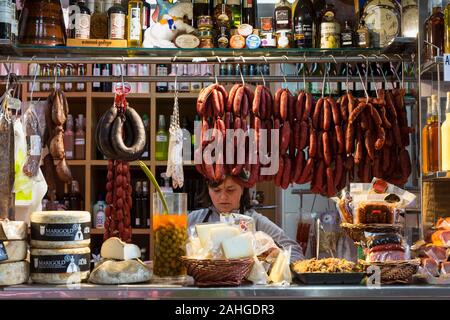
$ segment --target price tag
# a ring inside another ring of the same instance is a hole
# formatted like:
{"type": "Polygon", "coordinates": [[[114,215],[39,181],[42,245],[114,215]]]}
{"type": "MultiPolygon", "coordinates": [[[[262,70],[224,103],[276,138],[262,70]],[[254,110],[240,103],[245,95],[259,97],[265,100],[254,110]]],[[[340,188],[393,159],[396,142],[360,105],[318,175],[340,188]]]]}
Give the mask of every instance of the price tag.
{"type": "Polygon", "coordinates": [[[450,56],[449,54],[445,54],[444,57],[444,81],[450,81],[450,56]]]}

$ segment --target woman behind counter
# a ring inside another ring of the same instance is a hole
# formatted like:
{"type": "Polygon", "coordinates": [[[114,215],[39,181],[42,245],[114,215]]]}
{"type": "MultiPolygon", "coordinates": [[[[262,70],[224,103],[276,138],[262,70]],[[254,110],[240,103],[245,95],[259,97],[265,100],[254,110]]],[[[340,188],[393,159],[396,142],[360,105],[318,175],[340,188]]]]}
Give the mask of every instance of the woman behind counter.
{"type": "Polygon", "coordinates": [[[264,216],[258,213],[251,208],[249,190],[243,187],[233,180],[232,176],[227,176],[224,180],[218,183],[213,181],[206,180],[207,188],[202,196],[203,205],[209,208],[192,211],[188,216],[188,228],[199,223],[214,222],[220,222],[220,214],[234,212],[244,214],[253,218],[255,222],[256,231],[261,231],[271,236],[277,245],[285,249],[291,246],[291,263],[304,258],[301,248],[296,241],[289,238],[281,228],[264,216]]]}

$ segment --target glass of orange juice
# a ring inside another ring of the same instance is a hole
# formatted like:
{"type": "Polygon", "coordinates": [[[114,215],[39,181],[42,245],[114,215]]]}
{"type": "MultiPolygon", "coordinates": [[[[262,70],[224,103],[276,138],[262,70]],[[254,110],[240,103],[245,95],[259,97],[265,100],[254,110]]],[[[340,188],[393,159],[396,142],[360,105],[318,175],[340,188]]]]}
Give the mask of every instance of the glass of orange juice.
{"type": "Polygon", "coordinates": [[[164,209],[161,199],[158,193],[153,193],[153,225],[152,223],[155,250],[153,266],[154,275],[161,277],[174,277],[183,276],[187,273],[180,257],[185,256],[185,248],[187,237],[187,193],[165,193],[164,196],[166,200],[168,209],[168,214],[164,209]]]}

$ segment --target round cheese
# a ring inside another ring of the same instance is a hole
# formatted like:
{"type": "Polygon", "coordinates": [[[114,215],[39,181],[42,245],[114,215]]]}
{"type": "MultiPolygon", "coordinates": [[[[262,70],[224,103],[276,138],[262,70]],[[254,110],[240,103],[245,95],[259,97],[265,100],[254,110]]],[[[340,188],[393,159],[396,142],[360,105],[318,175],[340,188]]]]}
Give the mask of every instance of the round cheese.
{"type": "Polygon", "coordinates": [[[0,286],[4,286],[17,285],[22,284],[27,282],[29,278],[29,265],[27,261],[21,261],[19,262],[15,262],[0,264],[0,286]]]}
{"type": "Polygon", "coordinates": [[[27,242],[25,241],[5,241],[3,243],[7,253],[8,259],[4,261],[0,261],[0,264],[4,263],[21,261],[26,259],[27,255],[27,242]]]}
{"type": "Polygon", "coordinates": [[[89,212],[83,211],[45,211],[43,212],[36,212],[32,213],[30,218],[31,224],[31,246],[34,248],[77,248],[90,246],[90,236],[91,216],[89,212]]]}
{"type": "Polygon", "coordinates": [[[30,256],[30,271],[32,281],[36,283],[51,284],[67,284],[78,283],[88,278],[90,270],[90,250],[87,246],[86,248],[58,249],[38,249],[32,248],[30,256]]]}

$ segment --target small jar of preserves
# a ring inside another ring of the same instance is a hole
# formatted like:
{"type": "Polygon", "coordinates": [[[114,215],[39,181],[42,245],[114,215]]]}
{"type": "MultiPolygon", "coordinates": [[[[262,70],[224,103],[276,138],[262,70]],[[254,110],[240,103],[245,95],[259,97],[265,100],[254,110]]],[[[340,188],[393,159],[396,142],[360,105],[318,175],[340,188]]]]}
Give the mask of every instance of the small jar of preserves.
{"type": "Polygon", "coordinates": [[[201,30],[199,33],[199,37],[198,37],[200,41],[199,48],[214,48],[213,34],[211,30],[201,30]]]}
{"type": "Polygon", "coordinates": [[[204,15],[197,17],[197,27],[199,31],[204,30],[211,30],[213,27],[213,20],[211,16],[204,15]]]}

